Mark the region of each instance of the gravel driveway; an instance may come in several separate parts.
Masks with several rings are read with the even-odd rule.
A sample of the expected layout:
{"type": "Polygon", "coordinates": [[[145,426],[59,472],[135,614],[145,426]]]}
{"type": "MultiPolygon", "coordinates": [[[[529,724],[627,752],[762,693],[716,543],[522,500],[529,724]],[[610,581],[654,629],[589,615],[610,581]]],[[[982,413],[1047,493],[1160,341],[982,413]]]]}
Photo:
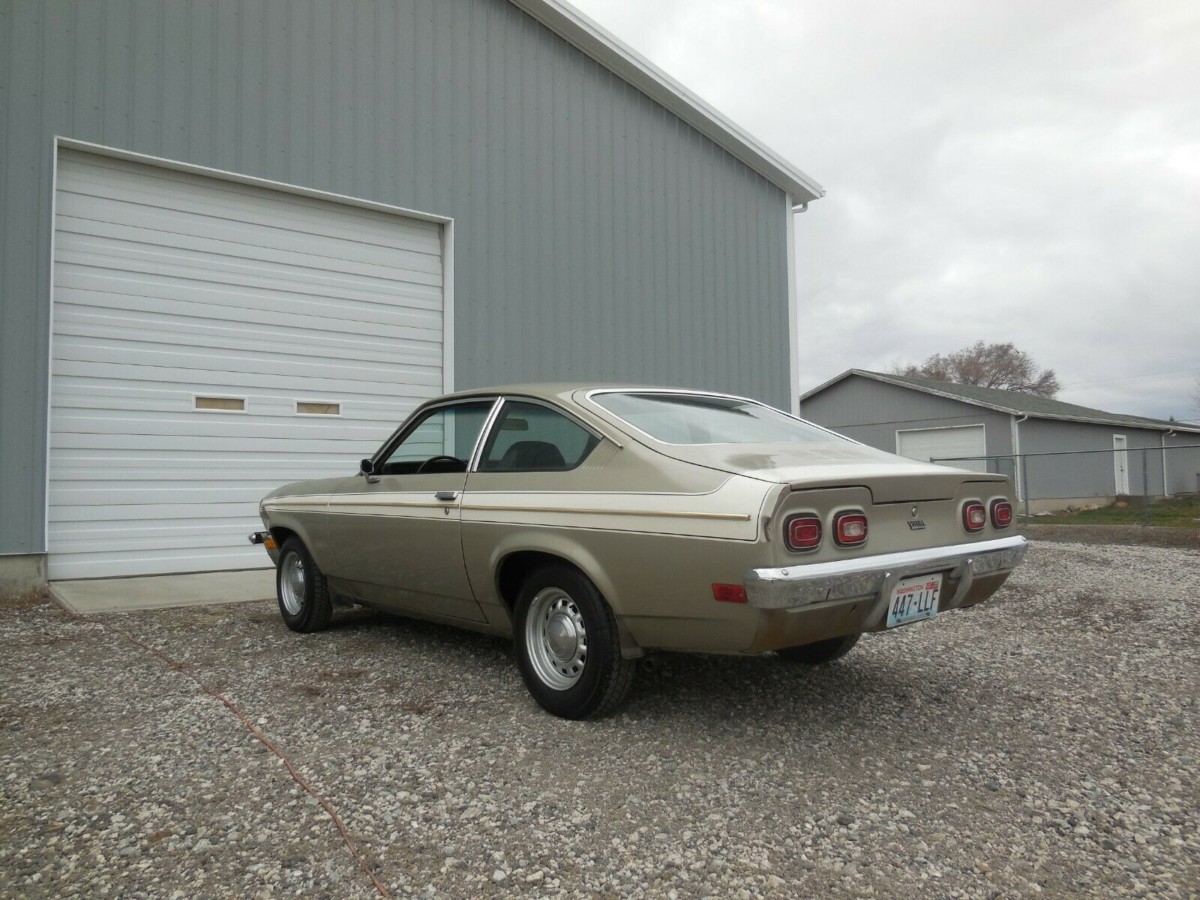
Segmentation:
{"type": "Polygon", "coordinates": [[[570,723],[544,714],[525,693],[506,642],[360,611],[344,615],[329,633],[301,637],[286,630],[271,603],[74,618],[42,599],[11,600],[0,612],[0,896],[319,896],[822,897],[1196,896],[1200,889],[1200,554],[1196,550],[1038,543],[1007,587],[985,606],[864,640],[845,661],[805,670],[775,658],[662,657],[657,670],[641,672],[626,712],[596,723],[570,723]],[[247,726],[247,721],[291,763],[297,776],[247,726]]]}

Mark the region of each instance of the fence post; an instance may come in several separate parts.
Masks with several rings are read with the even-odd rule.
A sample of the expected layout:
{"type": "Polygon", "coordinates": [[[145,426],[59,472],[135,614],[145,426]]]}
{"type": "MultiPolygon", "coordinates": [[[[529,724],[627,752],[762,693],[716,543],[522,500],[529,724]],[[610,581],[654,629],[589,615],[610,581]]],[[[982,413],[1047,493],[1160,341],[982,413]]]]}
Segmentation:
{"type": "Polygon", "coordinates": [[[1028,523],[1030,519],[1030,494],[1027,467],[1027,460],[1026,456],[1022,454],[1017,457],[1021,471],[1021,492],[1023,496],[1026,522],[1028,523]]]}
{"type": "Polygon", "coordinates": [[[1143,492],[1143,525],[1148,527],[1151,523],[1150,502],[1148,476],[1148,464],[1147,449],[1142,447],[1142,474],[1143,480],[1142,484],[1143,492]]]}

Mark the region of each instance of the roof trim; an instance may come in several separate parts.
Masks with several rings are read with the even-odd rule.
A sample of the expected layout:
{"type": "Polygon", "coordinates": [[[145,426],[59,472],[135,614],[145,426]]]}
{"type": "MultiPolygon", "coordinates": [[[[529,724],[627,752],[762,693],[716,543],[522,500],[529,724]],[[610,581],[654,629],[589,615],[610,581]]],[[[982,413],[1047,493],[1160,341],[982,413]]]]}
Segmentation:
{"type": "Polygon", "coordinates": [[[1011,415],[1021,415],[1029,418],[1106,425],[1129,429],[1141,429],[1150,431],[1195,433],[1200,435],[1200,426],[1187,423],[1171,423],[1134,416],[1123,416],[1098,411],[1096,416],[1073,415],[1023,409],[1018,406],[996,404],[923,385],[916,385],[900,378],[893,378],[885,374],[858,369],[850,369],[803,394],[800,399],[802,408],[805,400],[854,375],[899,387],[1011,415]]]}
{"type": "Polygon", "coordinates": [[[822,197],[827,193],[821,185],[768,148],[636,51],[563,0],[508,0],[514,5],[691,126],[789,195],[792,204],[803,204],[822,197]]]}

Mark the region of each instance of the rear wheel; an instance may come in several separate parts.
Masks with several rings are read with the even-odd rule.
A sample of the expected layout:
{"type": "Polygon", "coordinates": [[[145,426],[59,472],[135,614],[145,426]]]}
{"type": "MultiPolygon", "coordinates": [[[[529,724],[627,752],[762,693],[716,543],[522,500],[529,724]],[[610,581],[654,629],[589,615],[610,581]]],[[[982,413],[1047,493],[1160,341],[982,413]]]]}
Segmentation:
{"type": "Polygon", "coordinates": [[[296,537],[290,537],[282,546],[278,562],[276,579],[279,608],[284,621],[290,629],[300,632],[313,632],[328,626],[333,608],[326,580],[302,541],[296,537]]]}
{"type": "Polygon", "coordinates": [[[857,643],[861,635],[856,634],[848,636],[830,639],[777,650],[778,655],[791,662],[813,665],[822,664],[834,661],[846,655],[857,643]]]}
{"type": "Polygon", "coordinates": [[[636,663],[622,658],[617,624],[613,612],[592,582],[572,567],[557,565],[538,569],[526,579],[516,600],[514,632],[518,663],[525,684],[536,701],[550,713],[568,719],[600,718],[616,709],[629,693],[636,663]]]}

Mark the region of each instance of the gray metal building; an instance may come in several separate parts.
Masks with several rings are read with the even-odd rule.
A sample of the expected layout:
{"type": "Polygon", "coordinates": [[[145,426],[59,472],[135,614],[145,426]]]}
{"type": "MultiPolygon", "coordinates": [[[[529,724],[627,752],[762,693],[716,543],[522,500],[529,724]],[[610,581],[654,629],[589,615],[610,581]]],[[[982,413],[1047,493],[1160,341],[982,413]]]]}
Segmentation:
{"type": "Polygon", "coordinates": [[[421,400],[447,389],[487,383],[564,378],[676,383],[727,390],[786,406],[797,396],[792,210],[824,193],[819,186],[576,11],[557,0],[246,0],[230,4],[0,0],[0,496],[0,588],[56,578],[204,570],[262,564],[242,543],[257,495],[280,481],[344,471],[421,400]]]}
{"type": "Polygon", "coordinates": [[[1034,511],[1125,494],[1171,495],[1196,491],[1200,462],[1200,426],[1107,412],[1022,393],[853,369],[801,395],[801,414],[807,419],[874,447],[922,460],[959,459],[951,465],[1012,475],[1021,498],[1032,497],[1034,511]]]}

